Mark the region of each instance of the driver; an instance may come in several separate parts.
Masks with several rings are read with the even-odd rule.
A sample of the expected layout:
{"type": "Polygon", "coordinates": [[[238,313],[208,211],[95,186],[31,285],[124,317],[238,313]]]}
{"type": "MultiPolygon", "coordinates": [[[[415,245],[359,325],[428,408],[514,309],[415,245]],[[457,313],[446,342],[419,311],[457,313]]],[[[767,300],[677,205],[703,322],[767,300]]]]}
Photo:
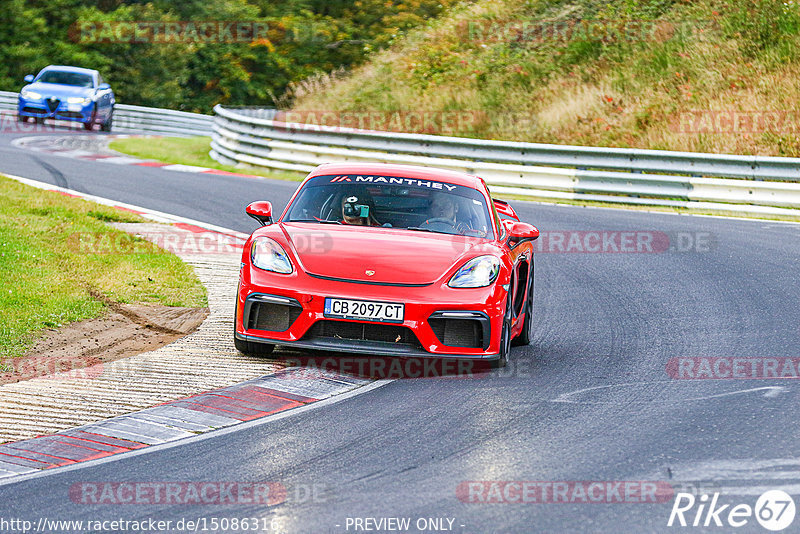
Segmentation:
{"type": "Polygon", "coordinates": [[[446,219],[451,222],[454,227],[456,224],[456,215],[459,210],[459,205],[452,196],[445,193],[436,193],[433,198],[430,207],[430,215],[431,219],[446,219]]]}
{"type": "MultiPolygon", "coordinates": [[[[473,229],[468,222],[459,220],[459,212],[462,207],[459,197],[443,192],[434,192],[429,209],[429,219],[422,224],[426,227],[437,227],[439,232],[452,233],[449,229],[453,229],[458,234],[465,235],[473,229]]],[[[467,207],[467,217],[469,212],[467,207]]]]}

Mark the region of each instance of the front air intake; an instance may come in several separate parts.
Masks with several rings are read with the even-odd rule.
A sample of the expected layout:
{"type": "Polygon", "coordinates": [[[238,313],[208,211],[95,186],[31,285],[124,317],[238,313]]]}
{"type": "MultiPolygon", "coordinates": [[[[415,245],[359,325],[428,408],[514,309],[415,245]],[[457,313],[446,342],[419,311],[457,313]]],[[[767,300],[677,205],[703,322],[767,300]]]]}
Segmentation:
{"type": "Polygon", "coordinates": [[[435,312],[428,320],[429,325],[440,342],[445,346],[467,348],[487,348],[489,344],[489,332],[490,328],[488,316],[480,312],[435,312]]]}
{"type": "Polygon", "coordinates": [[[261,330],[277,332],[287,331],[302,312],[302,307],[296,300],[283,297],[274,297],[266,295],[255,295],[248,298],[245,308],[245,322],[247,330],[261,330]]]}

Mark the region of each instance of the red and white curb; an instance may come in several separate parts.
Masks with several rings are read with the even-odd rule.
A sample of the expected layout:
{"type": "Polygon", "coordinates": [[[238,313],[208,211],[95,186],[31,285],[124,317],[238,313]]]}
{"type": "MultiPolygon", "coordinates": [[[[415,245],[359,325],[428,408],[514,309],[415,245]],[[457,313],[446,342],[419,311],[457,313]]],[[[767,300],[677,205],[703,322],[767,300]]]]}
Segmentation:
{"type": "Polygon", "coordinates": [[[147,167],[179,172],[221,175],[260,179],[265,179],[261,176],[231,172],[206,167],[180,164],[170,164],[154,160],[148,160],[120,154],[109,149],[107,145],[113,140],[140,136],[124,135],[115,135],[96,136],[88,135],[71,135],[67,137],[45,136],[33,136],[14,139],[11,144],[16,147],[74,159],[114,164],[147,167]]]}
{"type": "Polygon", "coordinates": [[[292,376],[295,370],[287,369],[271,375],[224,388],[173,401],[148,409],[32,439],[0,445],[0,479],[29,474],[48,469],[95,460],[135,450],[180,440],[245,422],[252,421],[348,392],[374,381],[340,374],[319,372],[314,378],[292,376]]]}
{"type": "MultiPolygon", "coordinates": [[[[391,382],[387,380],[377,381],[336,372],[316,369],[312,375],[298,366],[280,370],[268,375],[227,386],[214,388],[201,393],[175,399],[136,411],[121,410],[116,416],[77,426],[65,425],[45,431],[53,433],[0,445],[0,483],[11,483],[23,477],[34,476],[51,469],[110,458],[123,453],[195,439],[208,432],[234,429],[279,415],[293,409],[304,410],[319,402],[334,402],[391,382]]],[[[228,243],[233,239],[243,244],[248,235],[206,223],[151,210],[15,176],[8,176],[22,183],[133,212],[151,220],[173,224],[185,230],[215,232],[228,243]]],[[[47,392],[48,398],[58,394],[55,381],[50,381],[52,386],[47,392]]]]}

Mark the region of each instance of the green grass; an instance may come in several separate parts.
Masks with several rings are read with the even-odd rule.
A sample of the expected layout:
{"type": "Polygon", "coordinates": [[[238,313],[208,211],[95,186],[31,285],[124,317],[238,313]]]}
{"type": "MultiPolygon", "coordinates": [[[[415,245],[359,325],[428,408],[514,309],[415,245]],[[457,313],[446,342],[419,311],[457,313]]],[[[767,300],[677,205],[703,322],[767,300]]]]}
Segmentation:
{"type": "Polygon", "coordinates": [[[265,169],[253,167],[238,167],[221,164],[209,156],[211,137],[132,137],[112,141],[109,146],[113,150],[137,157],[155,160],[171,164],[180,164],[206,167],[241,174],[249,174],[284,180],[299,181],[304,178],[306,174],[283,171],[272,171],[265,169]]]}
{"type": "Polygon", "coordinates": [[[105,305],[89,293],[98,293],[115,302],[154,304],[173,306],[206,306],[207,302],[205,289],[189,266],[177,257],[128,234],[108,226],[105,222],[144,222],[140,217],[112,208],[30,187],[0,176],[0,277],[3,281],[0,291],[0,359],[23,355],[45,328],[55,328],[77,321],[102,315],[105,305]],[[104,253],[90,253],[80,242],[95,242],[100,240],[131,245],[132,252],[104,253]]]}

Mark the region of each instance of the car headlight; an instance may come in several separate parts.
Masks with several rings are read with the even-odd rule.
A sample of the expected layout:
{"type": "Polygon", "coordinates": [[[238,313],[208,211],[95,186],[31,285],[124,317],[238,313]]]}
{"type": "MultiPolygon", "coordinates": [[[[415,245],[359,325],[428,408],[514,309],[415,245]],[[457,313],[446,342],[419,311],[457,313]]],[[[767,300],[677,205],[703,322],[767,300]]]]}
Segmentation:
{"type": "Polygon", "coordinates": [[[20,92],[20,96],[24,98],[34,100],[38,100],[42,98],[41,94],[36,92],[24,89],[20,92]]]}
{"type": "Polygon", "coordinates": [[[453,275],[448,284],[451,288],[475,288],[488,286],[496,280],[500,271],[500,261],[496,256],[486,255],[474,258],[465,264],[453,275]]]}
{"type": "Polygon", "coordinates": [[[293,272],[293,267],[288,255],[281,245],[272,239],[265,237],[259,237],[254,240],[251,247],[251,258],[252,264],[261,269],[284,274],[289,274],[293,272]]]}
{"type": "Polygon", "coordinates": [[[83,104],[88,103],[90,102],[90,98],[86,97],[68,97],[67,99],[67,103],[72,104],[83,104]]]}

